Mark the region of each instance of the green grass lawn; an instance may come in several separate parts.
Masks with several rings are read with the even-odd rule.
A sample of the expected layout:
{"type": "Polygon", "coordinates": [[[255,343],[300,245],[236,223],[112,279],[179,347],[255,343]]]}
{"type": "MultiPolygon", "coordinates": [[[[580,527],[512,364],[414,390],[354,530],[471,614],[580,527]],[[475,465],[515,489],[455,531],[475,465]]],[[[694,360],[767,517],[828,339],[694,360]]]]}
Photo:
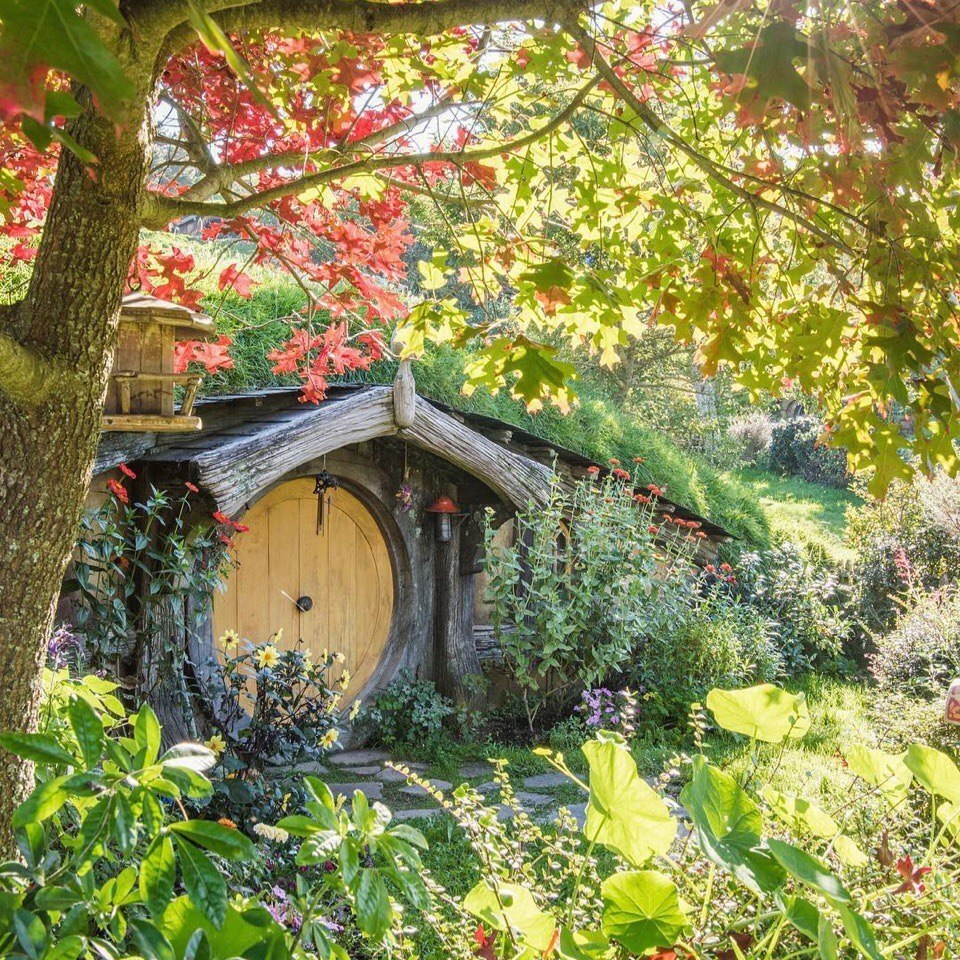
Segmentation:
{"type": "Polygon", "coordinates": [[[853,559],[854,553],[844,542],[847,508],[859,505],[862,501],[853,491],[814,484],[795,477],[784,477],[771,472],[746,468],[728,474],[729,478],[752,491],[769,522],[773,539],[798,542],[809,550],[835,562],[845,562],[853,559]]]}

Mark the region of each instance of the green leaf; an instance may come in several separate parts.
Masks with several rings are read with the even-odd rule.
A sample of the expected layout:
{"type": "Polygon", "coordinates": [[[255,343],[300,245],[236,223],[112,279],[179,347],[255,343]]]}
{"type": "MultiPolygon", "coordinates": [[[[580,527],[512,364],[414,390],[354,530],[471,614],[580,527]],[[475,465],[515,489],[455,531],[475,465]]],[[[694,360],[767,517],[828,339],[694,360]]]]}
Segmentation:
{"type": "Polygon", "coordinates": [[[866,866],[870,861],[857,844],[848,836],[841,834],[833,841],[833,850],[838,859],[847,866],[857,868],[866,866]]]}
{"type": "Polygon", "coordinates": [[[778,893],[777,901],[791,925],[815,943],[818,943],[819,935],[820,911],[811,901],[799,896],[793,896],[785,897],[778,893]]]}
{"type": "Polygon", "coordinates": [[[10,752],[22,758],[41,764],[53,764],[74,765],[76,761],[72,754],[58,745],[52,737],[46,734],[32,733],[6,733],[0,735],[0,744],[10,752]]]}
{"type": "Polygon", "coordinates": [[[634,866],[643,866],[653,855],[665,853],[675,838],[677,824],[661,798],[638,774],[636,765],[625,742],[621,738],[610,736],[605,739],[591,740],[582,747],[590,768],[589,784],[590,790],[584,833],[588,840],[599,842],[621,854],[634,866]]]}
{"type": "Polygon", "coordinates": [[[218,928],[223,924],[227,907],[227,886],[224,878],[210,860],[200,851],[189,842],[177,837],[176,844],[184,886],[192,900],[203,914],[218,928]]]}
{"type": "Polygon", "coordinates": [[[771,684],[764,684],[740,690],[724,690],[717,688],[711,690],[706,699],[706,706],[713,713],[716,723],[724,729],[766,742],[779,743],[788,737],[800,739],[804,736],[811,725],[804,694],[792,694],[771,684]]]}
{"type": "Polygon", "coordinates": [[[228,860],[248,860],[253,858],[255,851],[253,843],[241,832],[212,821],[200,820],[177,821],[169,826],[173,833],[186,837],[196,844],[228,860]]]}
{"type": "Polygon", "coordinates": [[[17,909],[13,916],[13,929],[20,944],[27,956],[36,960],[44,953],[47,942],[47,930],[40,917],[24,909],[17,909]]]}
{"type": "Polygon", "coordinates": [[[147,960],[176,960],[173,948],[162,932],[150,921],[130,916],[129,921],[132,935],[140,953],[147,960]]]}
{"type": "Polygon", "coordinates": [[[81,864],[99,844],[107,844],[110,833],[110,828],[113,824],[116,798],[113,794],[108,794],[98,801],[93,807],[86,811],[78,836],[78,842],[73,853],[73,858],[81,864]]]}
{"type": "Polygon", "coordinates": [[[693,759],[693,777],[681,792],[680,799],[697,828],[698,843],[705,855],[715,863],[728,870],[742,883],[756,893],[771,892],[781,887],[785,874],[762,846],[763,816],[756,804],[730,775],[709,764],[702,755],[693,759]]]}
{"type": "Polygon", "coordinates": [[[371,868],[365,868],[360,873],[354,892],[358,925],[362,931],[375,940],[379,940],[388,930],[392,921],[393,913],[385,883],[378,870],[371,868]]]}
{"type": "Polygon", "coordinates": [[[838,948],[839,942],[829,918],[820,914],[818,925],[818,931],[817,942],[821,960],[838,960],[838,948]]]}
{"type": "Polygon", "coordinates": [[[482,879],[467,895],[463,903],[464,908],[487,926],[504,933],[511,931],[519,941],[538,953],[545,953],[553,942],[556,925],[552,916],[539,908],[530,891],[525,887],[517,884],[501,883],[495,889],[482,879]]]}
{"type": "Polygon", "coordinates": [[[927,791],[955,803],[960,803],[960,769],[946,754],[933,748],[918,744],[913,744],[907,750],[904,760],[905,765],[927,791]]]}
{"type": "Polygon", "coordinates": [[[154,712],[147,704],[143,704],[136,716],[134,727],[134,735],[137,746],[144,751],[144,766],[153,764],[158,757],[161,744],[161,730],[160,725],[154,712]]]}
{"type": "Polygon", "coordinates": [[[69,778],[65,775],[40,783],[29,796],[17,809],[12,818],[12,826],[16,828],[35,822],[43,822],[56,813],[70,797],[70,791],[66,784],[69,778]]]}
{"type": "Polygon", "coordinates": [[[767,845],[770,852],[777,861],[792,877],[825,896],[834,904],[845,904],[851,902],[850,894],[832,871],[816,858],[795,846],[776,839],[769,839],[767,845]]]}
{"type": "Polygon", "coordinates": [[[202,773],[215,765],[217,760],[216,754],[202,744],[186,742],[173,746],[159,758],[159,763],[165,768],[184,769],[198,773],[202,773]]]}
{"type": "Polygon", "coordinates": [[[792,829],[794,833],[800,834],[807,832],[822,838],[831,838],[839,832],[840,827],[828,813],[818,806],[804,799],[785,794],[768,785],[761,791],[761,795],[769,804],[775,815],[792,829]]]}
{"type": "Polygon", "coordinates": [[[871,960],[884,960],[877,946],[873,928],[861,914],[841,904],[837,906],[845,932],[861,955],[871,960]]]}
{"type": "Polygon", "coordinates": [[[141,865],[139,880],[140,893],[150,912],[155,917],[159,917],[172,899],[176,873],[176,862],[172,842],[169,836],[162,835],[156,837],[149,847],[141,865]]]}
{"type": "Polygon", "coordinates": [[[156,925],[170,942],[178,960],[188,957],[191,940],[198,932],[204,933],[209,947],[211,960],[229,960],[242,957],[255,958],[259,960],[281,960],[288,956],[285,931],[264,911],[238,910],[233,905],[228,906],[222,927],[216,928],[185,895],[171,902],[156,925]]]}
{"type": "Polygon", "coordinates": [[[79,14],[78,5],[69,0],[0,0],[0,20],[4,24],[0,40],[0,93],[9,98],[22,110],[39,121],[43,119],[43,86],[35,83],[38,69],[58,68],[91,89],[103,113],[115,118],[119,118],[123,102],[133,96],[133,86],[115,57],[90,23],[79,14]]]}
{"type": "Polygon", "coordinates": [[[68,707],[68,715],[72,729],[78,741],[85,764],[89,768],[94,768],[100,763],[104,746],[104,732],[103,723],[88,702],[80,697],[74,697],[68,707]]]}
{"type": "Polygon", "coordinates": [[[914,776],[904,762],[904,757],[888,754],[880,750],[857,744],[850,747],[844,754],[849,769],[871,786],[878,787],[894,807],[906,799],[914,776]]]}
{"type": "Polygon", "coordinates": [[[602,929],[605,935],[619,942],[631,952],[639,954],[651,948],[671,946],[680,938],[687,923],[687,918],[680,905],[676,885],[665,875],[656,871],[635,871],[615,874],[603,882],[601,891],[603,902],[602,929]]]}
{"type": "Polygon", "coordinates": [[[123,794],[117,793],[116,798],[115,823],[115,835],[121,850],[125,853],[131,852],[136,845],[137,837],[137,830],[136,819],[129,802],[123,794]]]}

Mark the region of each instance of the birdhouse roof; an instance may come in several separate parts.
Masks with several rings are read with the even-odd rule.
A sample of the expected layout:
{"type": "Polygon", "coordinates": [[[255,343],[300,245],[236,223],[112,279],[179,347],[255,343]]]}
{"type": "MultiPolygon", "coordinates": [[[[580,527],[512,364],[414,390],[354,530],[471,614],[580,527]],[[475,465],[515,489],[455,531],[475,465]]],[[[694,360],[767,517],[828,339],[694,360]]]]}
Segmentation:
{"type": "Polygon", "coordinates": [[[205,314],[187,307],[141,293],[130,293],[123,298],[121,312],[121,322],[152,323],[176,327],[176,339],[204,339],[214,336],[216,332],[213,319],[205,314]]]}

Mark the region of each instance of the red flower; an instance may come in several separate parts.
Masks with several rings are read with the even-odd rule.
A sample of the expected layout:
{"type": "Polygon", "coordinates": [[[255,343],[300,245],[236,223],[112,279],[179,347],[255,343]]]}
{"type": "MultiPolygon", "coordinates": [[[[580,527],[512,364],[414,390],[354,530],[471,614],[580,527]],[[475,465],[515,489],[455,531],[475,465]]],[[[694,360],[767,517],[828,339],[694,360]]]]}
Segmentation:
{"type": "Polygon", "coordinates": [[[600,467],[593,465],[587,468],[586,473],[591,476],[597,476],[600,472],[600,467]]]}
{"type": "Polygon", "coordinates": [[[127,490],[119,481],[111,478],[107,482],[108,488],[116,499],[125,504],[130,504],[130,499],[127,490]]]}
{"type": "Polygon", "coordinates": [[[656,535],[660,532],[660,528],[655,525],[649,525],[648,528],[648,533],[656,535]]]}
{"type": "Polygon", "coordinates": [[[646,486],[651,492],[655,496],[659,497],[663,495],[662,489],[654,483],[651,483],[646,486]]]}
{"type": "Polygon", "coordinates": [[[720,570],[726,573],[731,573],[733,569],[731,565],[725,562],[720,564],[720,570]]]}
{"type": "Polygon", "coordinates": [[[613,466],[619,466],[620,462],[619,459],[615,458],[610,458],[608,462],[613,466]]]}
{"type": "Polygon", "coordinates": [[[620,480],[629,480],[630,476],[628,472],[618,467],[613,470],[612,473],[613,477],[620,480]]]}
{"type": "Polygon", "coordinates": [[[190,492],[198,494],[200,490],[198,486],[187,480],[184,485],[190,492]]]}
{"type": "Polygon", "coordinates": [[[642,494],[635,494],[634,499],[637,503],[642,504],[646,504],[650,503],[650,497],[642,494]]]}
{"type": "Polygon", "coordinates": [[[893,893],[900,893],[913,892],[921,895],[925,889],[925,885],[922,881],[922,877],[932,872],[932,868],[928,866],[914,867],[911,855],[907,855],[896,862],[896,870],[905,880],[893,893]]]}
{"type": "Polygon", "coordinates": [[[233,522],[231,524],[234,530],[239,533],[248,532],[250,530],[249,526],[239,523],[233,522]]]}
{"type": "Polygon", "coordinates": [[[636,456],[633,458],[633,462],[637,464],[641,464],[645,462],[645,457],[636,456]]]}
{"type": "Polygon", "coordinates": [[[220,542],[227,546],[228,548],[232,548],[235,546],[234,542],[230,537],[225,534],[221,533],[218,538],[220,542]]]}
{"type": "Polygon", "coordinates": [[[119,470],[126,476],[131,479],[136,479],[136,473],[124,463],[119,464],[119,470]]]}
{"type": "Polygon", "coordinates": [[[708,536],[707,535],[706,533],[702,531],[697,531],[696,536],[697,538],[704,539],[708,536]]]}
{"type": "Polygon", "coordinates": [[[716,574],[716,569],[713,564],[707,564],[705,567],[705,571],[710,574],[716,574]]]}
{"type": "Polygon", "coordinates": [[[212,513],[212,518],[218,523],[225,525],[231,525],[231,519],[221,511],[216,511],[212,513]]]}

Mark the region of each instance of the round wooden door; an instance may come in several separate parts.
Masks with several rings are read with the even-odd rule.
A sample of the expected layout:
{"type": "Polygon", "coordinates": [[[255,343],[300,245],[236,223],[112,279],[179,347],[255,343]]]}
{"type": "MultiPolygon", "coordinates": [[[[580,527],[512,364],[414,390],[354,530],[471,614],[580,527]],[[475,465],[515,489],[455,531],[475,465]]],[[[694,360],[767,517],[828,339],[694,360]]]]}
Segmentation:
{"type": "Polygon", "coordinates": [[[345,698],[357,696],[379,663],[390,630],[394,596],[392,568],[386,542],[372,515],[357,498],[344,489],[329,491],[330,502],[321,532],[317,533],[317,503],[313,479],[299,479],[282,484],[258,501],[242,519],[250,529],[237,537],[238,564],[229,577],[225,591],[214,600],[214,629],[217,639],[229,628],[256,644],[263,644],[279,629],[284,630],[280,646],[291,649],[299,641],[318,658],[324,650],[344,653],[344,667],[351,675],[345,698]]]}

